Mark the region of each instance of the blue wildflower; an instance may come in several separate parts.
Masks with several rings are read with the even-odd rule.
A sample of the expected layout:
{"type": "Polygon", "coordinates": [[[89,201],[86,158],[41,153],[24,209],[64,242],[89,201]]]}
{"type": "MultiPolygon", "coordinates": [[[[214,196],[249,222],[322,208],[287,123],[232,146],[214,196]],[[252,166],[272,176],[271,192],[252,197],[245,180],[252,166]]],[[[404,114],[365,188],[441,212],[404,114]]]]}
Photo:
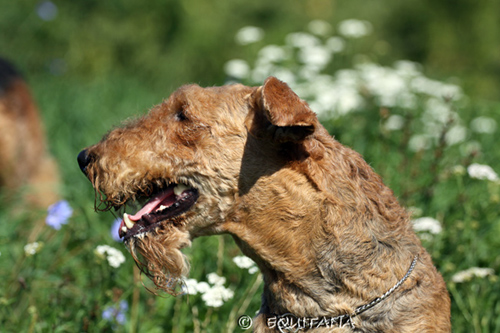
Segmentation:
{"type": "Polygon", "coordinates": [[[68,219],[72,216],[73,210],[69,204],[66,200],[61,200],[52,205],[48,207],[48,214],[46,218],[46,224],[54,229],[59,230],[61,226],[68,223],[68,219]]]}
{"type": "Polygon", "coordinates": [[[123,240],[123,239],[119,237],[119,229],[122,222],[122,219],[120,218],[116,218],[114,221],[110,231],[112,239],[118,242],[122,242],[123,240]]]}
{"type": "Polygon", "coordinates": [[[111,306],[108,307],[104,309],[102,314],[102,318],[107,321],[116,323],[120,325],[124,325],[126,320],[126,312],[128,309],[128,304],[125,300],[121,300],[119,304],[111,306]]]}

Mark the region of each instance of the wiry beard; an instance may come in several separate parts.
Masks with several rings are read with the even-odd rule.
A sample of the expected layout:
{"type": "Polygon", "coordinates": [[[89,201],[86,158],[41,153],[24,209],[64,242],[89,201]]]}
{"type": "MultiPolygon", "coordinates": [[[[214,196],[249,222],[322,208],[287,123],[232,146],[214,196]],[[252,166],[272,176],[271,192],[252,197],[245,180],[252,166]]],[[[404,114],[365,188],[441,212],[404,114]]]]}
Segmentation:
{"type": "Polygon", "coordinates": [[[183,278],[189,273],[189,265],[184,255],[180,249],[191,245],[189,234],[171,226],[141,235],[129,239],[124,242],[140,270],[153,281],[157,288],[175,296],[182,293],[183,278]]]}

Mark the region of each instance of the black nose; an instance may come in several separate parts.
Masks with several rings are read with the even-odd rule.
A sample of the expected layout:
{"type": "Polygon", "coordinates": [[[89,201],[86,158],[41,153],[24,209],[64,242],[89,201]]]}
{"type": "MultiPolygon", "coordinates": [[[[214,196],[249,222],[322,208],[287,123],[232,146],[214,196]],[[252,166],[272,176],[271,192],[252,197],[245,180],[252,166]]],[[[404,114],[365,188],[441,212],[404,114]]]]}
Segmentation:
{"type": "Polygon", "coordinates": [[[80,167],[80,168],[85,175],[86,173],[86,169],[89,164],[91,161],[91,159],[86,149],[83,149],[78,155],[77,160],[80,167]]]}

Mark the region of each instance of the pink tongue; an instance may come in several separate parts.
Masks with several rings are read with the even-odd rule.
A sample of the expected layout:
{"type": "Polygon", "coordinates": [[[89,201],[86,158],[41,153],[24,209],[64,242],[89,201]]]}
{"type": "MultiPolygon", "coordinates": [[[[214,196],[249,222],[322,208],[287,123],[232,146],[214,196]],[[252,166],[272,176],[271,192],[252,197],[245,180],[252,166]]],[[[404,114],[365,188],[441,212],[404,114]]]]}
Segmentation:
{"type": "Polygon", "coordinates": [[[175,201],[175,197],[173,194],[173,187],[165,191],[158,194],[153,197],[147,202],[145,206],[138,211],[135,215],[130,215],[129,217],[132,221],[136,221],[140,220],[143,215],[148,214],[154,211],[158,207],[162,204],[166,206],[170,206],[175,201]]]}

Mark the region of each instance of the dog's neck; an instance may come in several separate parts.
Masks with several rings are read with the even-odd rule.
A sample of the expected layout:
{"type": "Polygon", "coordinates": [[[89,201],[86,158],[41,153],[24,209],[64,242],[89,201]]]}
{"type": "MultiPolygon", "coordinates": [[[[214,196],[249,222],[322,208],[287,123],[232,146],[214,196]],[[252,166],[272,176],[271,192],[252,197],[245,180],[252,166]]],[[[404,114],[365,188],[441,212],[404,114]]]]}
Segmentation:
{"type": "MultiPolygon", "coordinates": [[[[387,206],[379,209],[395,209],[401,220],[388,222],[386,215],[376,213],[365,207],[374,203],[368,198],[348,198],[349,195],[359,195],[359,187],[353,187],[354,183],[339,176],[337,187],[326,191],[317,188],[322,184],[314,184],[314,180],[293,168],[277,164],[266,169],[272,171],[255,177],[249,190],[240,192],[237,215],[233,216],[233,221],[225,224],[225,231],[231,233],[243,252],[257,263],[264,277],[265,284],[261,312],[269,314],[291,313],[303,317],[328,316],[350,313],[357,307],[378,297],[394,285],[407,272],[408,264],[419,251],[418,241],[412,232],[406,217],[390,192],[388,202],[381,202],[387,206]],[[352,206],[335,202],[334,197],[343,195],[343,203],[351,200],[359,206],[352,206]]],[[[386,191],[386,187],[380,181],[380,191],[386,191]]],[[[373,175],[360,175],[367,178],[373,175]]]]}
{"type": "MultiPolygon", "coordinates": [[[[315,239],[309,244],[299,244],[294,238],[288,239],[288,248],[273,248],[274,244],[266,243],[269,239],[267,231],[257,235],[245,235],[246,230],[239,230],[245,232],[233,234],[236,242],[245,254],[253,259],[258,265],[263,275],[265,281],[259,319],[264,323],[270,318],[275,318],[280,315],[291,314],[299,318],[334,317],[353,313],[361,306],[368,304],[385,293],[403,278],[408,271],[408,267],[412,258],[405,258],[394,253],[390,254],[393,258],[390,265],[386,255],[382,261],[375,253],[370,253],[369,249],[373,244],[366,244],[367,250],[363,251],[368,257],[364,259],[335,249],[341,248],[335,244],[336,240],[332,239],[329,246],[315,239]],[[298,248],[303,250],[299,253],[295,253],[298,248]]],[[[373,308],[370,315],[377,317],[372,313],[382,313],[388,309],[384,305],[373,308]]],[[[364,245],[355,241],[351,246],[353,250],[364,245]]],[[[343,238],[344,246],[350,240],[343,238]]],[[[411,254],[407,249],[399,252],[411,254]]],[[[373,249],[376,253],[382,249],[373,249]]]]}

